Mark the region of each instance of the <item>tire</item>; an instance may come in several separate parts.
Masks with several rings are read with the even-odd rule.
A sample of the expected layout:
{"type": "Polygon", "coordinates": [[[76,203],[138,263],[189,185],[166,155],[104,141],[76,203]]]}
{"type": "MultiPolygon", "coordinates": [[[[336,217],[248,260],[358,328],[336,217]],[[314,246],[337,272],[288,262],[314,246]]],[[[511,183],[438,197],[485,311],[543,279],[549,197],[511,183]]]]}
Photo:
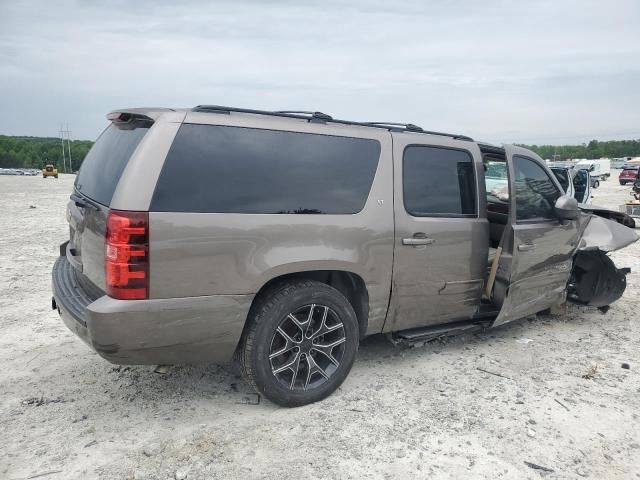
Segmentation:
{"type": "Polygon", "coordinates": [[[238,352],[240,367],[247,382],[258,392],[276,404],[286,407],[296,407],[312,403],[326,398],[340,386],[351,369],[356,357],[359,339],[358,321],[352,306],[340,292],[331,286],[315,281],[300,280],[281,283],[269,289],[258,298],[251,310],[248,321],[238,352]]]}
{"type": "Polygon", "coordinates": [[[622,184],[623,186],[626,185],[627,182],[622,181],[619,182],[621,186],[622,184]]]}
{"type": "Polygon", "coordinates": [[[595,189],[599,188],[600,184],[600,182],[596,180],[594,183],[593,188],[595,189]]]}

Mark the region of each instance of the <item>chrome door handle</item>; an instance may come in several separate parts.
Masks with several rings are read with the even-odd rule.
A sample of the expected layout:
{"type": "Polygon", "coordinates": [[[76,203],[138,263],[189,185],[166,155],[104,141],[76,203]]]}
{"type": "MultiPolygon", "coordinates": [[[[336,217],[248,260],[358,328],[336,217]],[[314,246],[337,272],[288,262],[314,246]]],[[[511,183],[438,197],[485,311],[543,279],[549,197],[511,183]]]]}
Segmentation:
{"type": "Polygon", "coordinates": [[[532,251],[536,249],[535,244],[527,243],[523,244],[518,245],[518,251],[522,251],[523,252],[528,251],[532,251]]]}
{"type": "Polygon", "coordinates": [[[419,238],[414,237],[412,238],[403,238],[402,241],[402,245],[416,246],[429,245],[435,243],[435,240],[430,238],[419,238]]]}

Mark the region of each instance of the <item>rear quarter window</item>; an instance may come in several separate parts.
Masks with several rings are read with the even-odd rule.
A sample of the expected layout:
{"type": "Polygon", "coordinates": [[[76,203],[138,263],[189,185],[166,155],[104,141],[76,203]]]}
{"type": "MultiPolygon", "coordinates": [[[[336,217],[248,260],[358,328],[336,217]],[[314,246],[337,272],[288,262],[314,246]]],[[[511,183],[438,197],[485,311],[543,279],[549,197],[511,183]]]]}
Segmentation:
{"type": "Polygon", "coordinates": [[[210,125],[184,124],[180,129],[168,154],[157,184],[151,205],[151,211],[215,213],[280,214],[353,214],[363,210],[376,172],[380,153],[380,143],[376,140],[281,131],[210,125]]]}
{"type": "Polygon", "coordinates": [[[110,205],[114,192],[122,173],[135,149],[149,129],[149,125],[145,124],[134,128],[133,124],[125,127],[118,127],[112,124],[102,133],[84,159],[74,185],[78,191],[97,202],[106,206],[110,205]]]}

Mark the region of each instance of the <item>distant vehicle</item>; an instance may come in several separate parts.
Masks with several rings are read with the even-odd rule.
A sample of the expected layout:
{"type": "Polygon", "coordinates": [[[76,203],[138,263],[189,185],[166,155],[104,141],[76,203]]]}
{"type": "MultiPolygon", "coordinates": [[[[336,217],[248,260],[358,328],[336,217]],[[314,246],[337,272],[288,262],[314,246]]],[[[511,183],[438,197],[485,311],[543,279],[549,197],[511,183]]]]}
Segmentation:
{"type": "Polygon", "coordinates": [[[25,175],[25,172],[21,170],[17,169],[0,169],[0,175],[9,175],[16,176],[25,175]]]}
{"type": "Polygon", "coordinates": [[[549,168],[556,167],[571,169],[575,167],[576,162],[568,161],[550,161],[546,163],[549,168]]]}
{"type": "Polygon", "coordinates": [[[619,175],[619,181],[620,185],[625,185],[628,183],[633,183],[638,177],[638,173],[640,169],[640,165],[625,165],[621,171],[619,175]]]}
{"type": "Polygon", "coordinates": [[[611,161],[611,167],[615,169],[622,169],[624,166],[632,157],[623,157],[619,158],[613,158],[611,161]]]}
{"type": "Polygon", "coordinates": [[[46,167],[42,170],[42,174],[43,178],[51,177],[58,178],[58,173],[57,168],[50,164],[49,164],[45,166],[46,167]]]}
{"type": "Polygon", "coordinates": [[[584,169],[575,170],[568,166],[549,166],[552,172],[558,180],[560,184],[563,188],[566,194],[571,196],[577,200],[579,204],[583,204],[587,205],[591,203],[591,196],[592,180],[588,171],[584,169]]]}
{"type": "Polygon", "coordinates": [[[591,176],[603,181],[608,179],[611,174],[611,160],[608,158],[600,158],[602,159],[582,160],[577,163],[574,168],[579,169],[584,169],[588,170],[591,176]]]}

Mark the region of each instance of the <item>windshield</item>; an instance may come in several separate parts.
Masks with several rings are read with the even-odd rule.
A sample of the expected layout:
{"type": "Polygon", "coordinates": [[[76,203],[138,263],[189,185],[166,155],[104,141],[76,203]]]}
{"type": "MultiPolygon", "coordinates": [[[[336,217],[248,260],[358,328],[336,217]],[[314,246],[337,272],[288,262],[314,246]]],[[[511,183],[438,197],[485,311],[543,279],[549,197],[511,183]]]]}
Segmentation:
{"type": "Polygon", "coordinates": [[[114,192],[121,175],[132,154],[150,127],[147,123],[139,127],[129,125],[121,127],[112,124],[103,132],[86,156],[82,164],[74,185],[77,191],[103,205],[109,206],[114,192]]]}

